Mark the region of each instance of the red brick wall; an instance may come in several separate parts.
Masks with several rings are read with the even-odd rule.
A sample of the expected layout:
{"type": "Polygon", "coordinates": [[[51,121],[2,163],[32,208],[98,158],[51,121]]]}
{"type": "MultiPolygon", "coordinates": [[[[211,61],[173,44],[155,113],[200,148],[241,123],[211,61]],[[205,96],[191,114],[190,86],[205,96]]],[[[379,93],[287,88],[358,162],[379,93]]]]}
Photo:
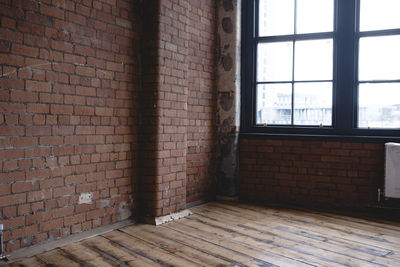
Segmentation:
{"type": "Polygon", "coordinates": [[[339,142],[323,141],[262,140],[242,139],[240,143],[241,197],[246,200],[271,202],[282,202],[313,205],[342,206],[363,207],[373,204],[377,199],[377,189],[381,184],[383,177],[384,155],[384,143],[339,142]]]}
{"type": "Polygon", "coordinates": [[[136,1],[120,0],[51,0],[1,0],[0,5],[1,26],[0,31],[0,172],[0,223],[4,223],[6,250],[10,251],[48,239],[58,238],[123,219],[130,215],[135,199],[135,166],[136,136],[137,132],[135,95],[138,87],[137,59],[138,27],[137,17],[133,11],[136,1]],[[81,192],[93,192],[93,204],[78,204],[78,198],[81,192]]]}
{"type": "Polygon", "coordinates": [[[215,87],[216,47],[216,1],[212,0],[190,0],[189,19],[187,30],[189,34],[189,74],[188,118],[187,139],[188,144],[187,159],[187,202],[202,201],[209,199],[215,196],[215,176],[216,112],[216,91],[215,87]]]}
{"type": "Polygon", "coordinates": [[[142,43],[143,76],[142,105],[143,120],[141,134],[141,164],[140,194],[142,214],[149,217],[165,215],[185,209],[188,202],[208,200],[212,194],[215,176],[214,160],[215,156],[215,115],[216,105],[215,101],[216,91],[214,83],[215,51],[216,40],[215,31],[216,6],[214,1],[183,0],[149,0],[144,2],[144,28],[142,43]]]}
{"type": "Polygon", "coordinates": [[[143,106],[143,140],[141,156],[144,160],[140,193],[142,201],[143,215],[151,217],[164,215],[185,209],[186,205],[186,179],[187,121],[187,102],[188,88],[187,73],[188,69],[187,56],[187,31],[186,27],[188,19],[187,12],[189,6],[187,1],[177,0],[151,0],[144,2],[144,25],[150,25],[143,28],[146,32],[143,37],[143,59],[144,63],[143,74],[143,100],[147,102],[143,106]]]}

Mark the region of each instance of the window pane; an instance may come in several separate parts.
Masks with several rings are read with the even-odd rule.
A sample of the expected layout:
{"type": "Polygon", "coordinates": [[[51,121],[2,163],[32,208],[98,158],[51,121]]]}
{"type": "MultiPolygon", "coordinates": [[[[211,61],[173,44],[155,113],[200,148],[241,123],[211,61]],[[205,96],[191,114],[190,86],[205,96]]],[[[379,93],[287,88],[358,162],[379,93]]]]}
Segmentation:
{"type": "Polygon", "coordinates": [[[257,124],[291,124],[291,106],[292,84],[259,84],[257,87],[257,110],[256,118],[257,124]]]}
{"type": "Polygon", "coordinates": [[[297,33],[305,33],[328,32],[333,32],[334,0],[297,0],[297,33]]]}
{"type": "Polygon", "coordinates": [[[363,128],[369,127],[374,128],[400,128],[400,83],[378,83],[374,84],[359,84],[359,104],[358,127],[363,128]]]}
{"type": "Polygon", "coordinates": [[[293,42],[275,42],[273,43],[262,43],[258,45],[257,72],[257,81],[292,81],[292,66],[293,42]]]}
{"type": "Polygon", "coordinates": [[[361,0],[360,9],[360,31],[381,30],[385,29],[389,29],[400,28],[400,18],[399,14],[400,8],[400,0],[361,0]]]}
{"type": "Polygon", "coordinates": [[[301,41],[295,42],[295,81],[314,80],[332,80],[333,62],[333,44],[332,39],[325,39],[321,40],[301,41]]]}
{"type": "Polygon", "coordinates": [[[383,80],[400,79],[400,36],[385,36],[381,37],[368,37],[360,39],[359,64],[359,80],[383,80]]]}
{"type": "Polygon", "coordinates": [[[332,126],[332,83],[328,82],[323,83],[295,83],[294,92],[294,125],[315,125],[332,126]]]}
{"type": "Polygon", "coordinates": [[[260,0],[259,9],[259,36],[287,35],[294,34],[294,0],[260,0]]]}

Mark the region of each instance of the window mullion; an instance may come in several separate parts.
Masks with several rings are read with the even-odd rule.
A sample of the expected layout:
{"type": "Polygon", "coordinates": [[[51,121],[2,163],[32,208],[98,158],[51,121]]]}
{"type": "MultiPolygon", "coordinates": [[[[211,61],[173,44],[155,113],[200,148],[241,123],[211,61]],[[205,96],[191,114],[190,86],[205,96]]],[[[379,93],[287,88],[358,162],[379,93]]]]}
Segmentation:
{"type": "Polygon", "coordinates": [[[356,11],[356,0],[337,0],[337,12],[336,21],[337,25],[336,34],[336,48],[337,54],[336,67],[335,65],[337,78],[335,94],[335,128],[340,131],[345,132],[350,132],[354,127],[354,116],[349,116],[349,114],[354,114],[356,110],[355,70],[356,58],[356,44],[355,37],[356,21],[355,17],[356,11]]]}
{"type": "MultiPolygon", "coordinates": [[[[294,99],[295,101],[294,94],[294,84],[295,78],[294,80],[295,68],[295,41],[293,38],[293,45],[292,50],[293,48],[292,57],[292,86],[291,105],[291,125],[294,125],[294,99]]],[[[295,0],[294,9],[294,35],[296,35],[297,31],[297,0],[295,0]]]]}

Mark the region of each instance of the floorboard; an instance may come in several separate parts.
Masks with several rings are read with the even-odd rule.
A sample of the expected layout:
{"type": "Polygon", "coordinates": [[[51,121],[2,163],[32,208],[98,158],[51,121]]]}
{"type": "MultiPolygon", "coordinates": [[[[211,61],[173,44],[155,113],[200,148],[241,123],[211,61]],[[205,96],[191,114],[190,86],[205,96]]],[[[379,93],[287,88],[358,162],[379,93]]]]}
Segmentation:
{"type": "Polygon", "coordinates": [[[190,208],[194,214],[178,221],[157,226],[139,224],[128,226],[78,242],[72,243],[32,257],[16,261],[4,266],[178,266],[378,266],[400,266],[400,223],[362,218],[305,209],[270,208],[245,204],[227,204],[213,202],[190,208]]]}

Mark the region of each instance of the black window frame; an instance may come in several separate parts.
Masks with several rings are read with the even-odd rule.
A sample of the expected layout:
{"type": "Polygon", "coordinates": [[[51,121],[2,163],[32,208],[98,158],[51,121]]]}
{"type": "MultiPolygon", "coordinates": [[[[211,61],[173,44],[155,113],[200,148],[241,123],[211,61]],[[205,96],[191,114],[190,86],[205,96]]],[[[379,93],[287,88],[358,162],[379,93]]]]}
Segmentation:
{"type": "MultiPolygon", "coordinates": [[[[365,36],[376,36],[400,34],[400,29],[387,30],[363,32],[359,33],[359,6],[360,0],[334,0],[335,6],[333,41],[334,64],[333,69],[333,95],[332,118],[332,126],[294,126],[256,125],[256,49],[259,37],[255,35],[258,22],[258,14],[257,9],[259,0],[244,0],[242,4],[242,32],[241,81],[242,85],[241,100],[241,135],[273,136],[318,137],[330,137],[342,139],[374,139],[392,141],[400,141],[400,129],[374,129],[357,128],[358,96],[358,52],[359,38],[365,36]]],[[[314,36],[323,36],[323,32],[314,36]]]]}

